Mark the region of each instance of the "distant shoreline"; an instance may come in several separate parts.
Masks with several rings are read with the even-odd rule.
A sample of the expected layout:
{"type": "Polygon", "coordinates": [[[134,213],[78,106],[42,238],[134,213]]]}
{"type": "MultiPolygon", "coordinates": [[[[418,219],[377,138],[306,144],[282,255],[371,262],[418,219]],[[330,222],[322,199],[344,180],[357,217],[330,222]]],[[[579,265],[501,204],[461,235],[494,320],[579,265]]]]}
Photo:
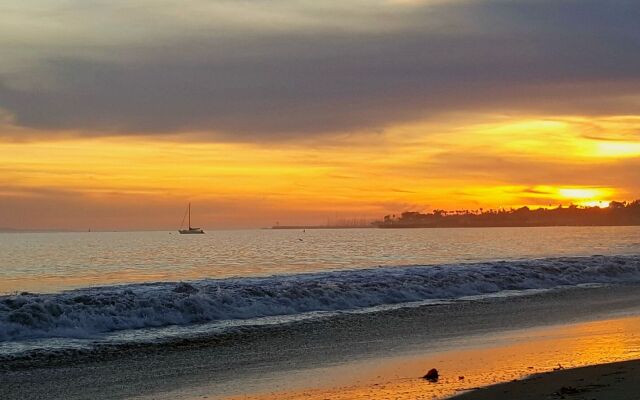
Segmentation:
{"type": "Polygon", "coordinates": [[[277,230],[284,230],[317,229],[365,229],[378,228],[375,226],[338,226],[324,225],[326,226],[320,225],[275,225],[268,229],[277,230]]]}
{"type": "Polygon", "coordinates": [[[278,230],[335,229],[429,229],[452,228],[525,228],[548,227],[613,227],[636,226],[640,226],[640,223],[610,224],[607,224],[528,224],[516,224],[512,225],[504,224],[472,225],[433,225],[401,224],[390,224],[386,225],[382,224],[373,226],[333,226],[311,225],[292,225],[274,226],[264,229],[278,230]]]}
{"type": "Polygon", "coordinates": [[[442,225],[399,224],[379,225],[374,228],[389,229],[401,229],[424,228],[506,228],[510,227],[514,228],[519,227],[525,228],[546,227],[607,227],[630,226],[640,226],[640,223],[634,223],[620,223],[619,224],[611,223],[596,224],[596,223],[589,224],[585,223],[565,224],[490,224],[466,225],[442,224],[442,225]]]}
{"type": "MultiPolygon", "coordinates": [[[[219,231],[232,230],[322,230],[365,229],[433,229],[456,228],[532,228],[555,227],[625,227],[640,226],[640,222],[620,224],[551,224],[547,225],[541,224],[532,224],[528,225],[522,224],[511,225],[503,224],[481,225],[430,225],[398,224],[367,226],[349,226],[303,225],[286,225],[266,227],[244,228],[229,228],[207,229],[219,231]]],[[[134,229],[130,230],[74,230],[52,229],[22,229],[0,228],[0,234],[18,234],[41,233],[112,233],[135,232],[165,232],[174,233],[173,229],[147,230],[134,229]]]]}
{"type": "Polygon", "coordinates": [[[607,208],[593,207],[583,207],[572,205],[568,207],[546,208],[531,209],[527,206],[516,209],[485,210],[481,209],[476,211],[464,210],[449,211],[445,210],[435,210],[430,213],[407,211],[397,215],[385,215],[381,221],[376,221],[371,224],[384,228],[415,228],[438,227],[523,227],[546,226],[633,226],[640,225],[640,199],[632,202],[618,202],[612,201],[607,208]]]}
{"type": "Polygon", "coordinates": [[[0,233],[60,233],[83,232],[87,231],[72,230],[54,229],[24,229],[4,228],[0,228],[0,233]]]}

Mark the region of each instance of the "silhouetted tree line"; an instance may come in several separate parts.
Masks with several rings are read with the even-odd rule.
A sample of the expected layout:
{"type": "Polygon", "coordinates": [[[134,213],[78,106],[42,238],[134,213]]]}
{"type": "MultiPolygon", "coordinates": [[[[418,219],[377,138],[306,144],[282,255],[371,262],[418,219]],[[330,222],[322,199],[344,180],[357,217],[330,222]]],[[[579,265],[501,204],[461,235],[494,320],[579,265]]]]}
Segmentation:
{"type": "Polygon", "coordinates": [[[515,209],[483,210],[457,210],[453,211],[435,210],[430,213],[424,213],[408,211],[398,215],[386,215],[382,221],[377,221],[373,224],[382,228],[454,227],[493,227],[538,226],[611,226],[640,225],[640,199],[632,202],[622,202],[612,201],[606,208],[594,207],[585,207],[573,205],[566,207],[530,209],[528,206],[515,209]]]}

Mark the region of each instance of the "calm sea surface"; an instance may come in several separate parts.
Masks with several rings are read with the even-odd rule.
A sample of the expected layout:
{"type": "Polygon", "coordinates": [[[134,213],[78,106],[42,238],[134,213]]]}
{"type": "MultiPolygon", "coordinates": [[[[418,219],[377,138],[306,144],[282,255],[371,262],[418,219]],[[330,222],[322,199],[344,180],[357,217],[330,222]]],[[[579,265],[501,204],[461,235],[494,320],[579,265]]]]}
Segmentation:
{"type": "Polygon", "coordinates": [[[27,291],[34,292],[55,292],[72,288],[140,282],[193,280],[203,278],[244,277],[345,269],[357,269],[381,266],[424,265],[539,258],[561,256],[619,255],[640,253],[640,227],[548,227],[538,228],[409,229],[306,230],[246,230],[210,231],[203,235],[179,235],[174,232],[62,233],[40,233],[0,234],[0,293],[27,291]]]}

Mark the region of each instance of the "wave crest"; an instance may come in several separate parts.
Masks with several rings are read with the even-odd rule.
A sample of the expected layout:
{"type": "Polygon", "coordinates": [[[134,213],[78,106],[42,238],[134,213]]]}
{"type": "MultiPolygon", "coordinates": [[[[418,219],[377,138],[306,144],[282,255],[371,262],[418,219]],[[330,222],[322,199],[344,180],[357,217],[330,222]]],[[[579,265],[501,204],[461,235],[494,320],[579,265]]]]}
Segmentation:
{"type": "Polygon", "coordinates": [[[24,293],[17,295],[0,296],[0,341],[11,341],[32,338],[86,338],[113,331],[200,323],[281,315],[292,315],[314,311],[345,311],[368,307],[436,299],[454,299],[462,297],[495,293],[506,290],[548,289],[560,286],[573,286],[592,283],[625,283],[640,282],[640,256],[590,256],[448,265],[393,267],[277,276],[261,278],[211,279],[191,282],[140,284],[80,289],[53,294],[24,293]]]}

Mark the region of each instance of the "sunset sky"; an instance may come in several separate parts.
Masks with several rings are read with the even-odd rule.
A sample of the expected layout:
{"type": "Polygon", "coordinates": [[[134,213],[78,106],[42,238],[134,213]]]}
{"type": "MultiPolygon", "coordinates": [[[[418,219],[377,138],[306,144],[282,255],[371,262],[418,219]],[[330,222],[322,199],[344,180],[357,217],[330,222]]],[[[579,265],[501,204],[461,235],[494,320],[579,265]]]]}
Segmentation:
{"type": "Polygon", "coordinates": [[[83,229],[177,229],[188,201],[192,201],[196,223],[207,228],[261,227],[276,224],[324,224],[329,219],[360,217],[373,218],[409,210],[468,209],[569,204],[606,205],[608,201],[640,199],[640,1],[478,0],[315,0],[175,0],[29,0],[0,3],[0,227],[83,229]]]}

